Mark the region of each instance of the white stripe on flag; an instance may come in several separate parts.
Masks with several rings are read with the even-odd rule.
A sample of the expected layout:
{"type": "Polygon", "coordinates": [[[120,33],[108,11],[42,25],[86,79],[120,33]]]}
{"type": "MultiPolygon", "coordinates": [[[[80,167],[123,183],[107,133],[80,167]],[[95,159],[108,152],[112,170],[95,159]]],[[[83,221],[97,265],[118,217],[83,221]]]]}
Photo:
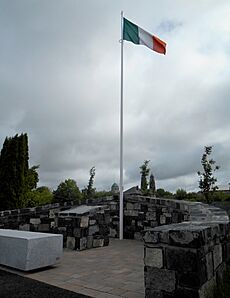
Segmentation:
{"type": "Polygon", "coordinates": [[[138,27],[139,38],[139,42],[141,45],[145,45],[146,46],[152,50],[153,50],[153,39],[152,35],[142,29],[143,28],[138,27]]]}

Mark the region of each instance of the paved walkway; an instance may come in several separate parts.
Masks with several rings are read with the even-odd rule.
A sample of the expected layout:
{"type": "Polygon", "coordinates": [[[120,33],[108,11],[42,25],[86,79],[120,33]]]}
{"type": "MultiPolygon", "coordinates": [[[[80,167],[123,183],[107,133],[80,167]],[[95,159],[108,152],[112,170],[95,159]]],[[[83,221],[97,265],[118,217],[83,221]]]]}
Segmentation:
{"type": "Polygon", "coordinates": [[[144,298],[144,279],[143,256],[143,243],[135,240],[125,240],[111,239],[110,245],[106,247],[91,249],[79,252],[80,251],[64,250],[64,254],[63,259],[60,265],[45,270],[41,270],[31,273],[25,273],[24,276],[79,293],[87,295],[92,297],[109,298],[127,297],[128,298],[144,298]]]}

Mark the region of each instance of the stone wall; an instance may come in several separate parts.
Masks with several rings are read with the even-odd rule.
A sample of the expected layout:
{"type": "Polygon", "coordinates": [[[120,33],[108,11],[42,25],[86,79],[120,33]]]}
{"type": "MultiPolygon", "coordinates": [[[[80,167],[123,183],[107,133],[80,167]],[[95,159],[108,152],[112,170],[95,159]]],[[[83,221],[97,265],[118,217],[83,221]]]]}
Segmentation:
{"type": "MultiPolygon", "coordinates": [[[[124,197],[124,239],[135,239],[139,240],[142,239],[142,232],[152,227],[168,224],[174,223],[178,223],[189,220],[189,208],[187,202],[174,200],[151,197],[136,195],[129,195],[124,197]]],[[[107,197],[105,198],[100,198],[96,200],[92,200],[89,204],[98,204],[107,205],[110,211],[110,217],[111,217],[109,225],[110,231],[110,237],[119,237],[119,200],[112,197],[107,197]]]]}
{"type": "Polygon", "coordinates": [[[0,228],[3,229],[23,230],[27,231],[48,232],[52,232],[54,228],[55,224],[55,213],[68,209],[72,207],[74,203],[72,202],[66,202],[64,203],[60,203],[50,204],[43,206],[30,208],[18,209],[12,210],[0,211],[0,228]]]}
{"type": "Polygon", "coordinates": [[[206,211],[202,208],[203,213],[196,210],[192,216],[197,221],[162,226],[156,227],[145,232],[144,239],[144,259],[145,293],[146,297],[156,297],[163,298],[167,297],[187,298],[198,298],[213,297],[213,289],[216,284],[221,282],[226,265],[230,262],[230,227],[225,212],[220,215],[222,210],[212,209],[206,211]],[[220,218],[218,221],[212,220],[207,220],[213,212],[218,214],[211,216],[220,218]],[[209,216],[204,217],[202,221],[198,221],[197,218],[202,218],[201,214],[208,214],[209,216]]]}
{"type": "Polygon", "coordinates": [[[84,205],[57,213],[56,222],[55,232],[63,234],[64,247],[71,249],[81,250],[98,247],[107,246],[109,243],[109,229],[110,215],[107,206],[89,206],[84,205]]]}

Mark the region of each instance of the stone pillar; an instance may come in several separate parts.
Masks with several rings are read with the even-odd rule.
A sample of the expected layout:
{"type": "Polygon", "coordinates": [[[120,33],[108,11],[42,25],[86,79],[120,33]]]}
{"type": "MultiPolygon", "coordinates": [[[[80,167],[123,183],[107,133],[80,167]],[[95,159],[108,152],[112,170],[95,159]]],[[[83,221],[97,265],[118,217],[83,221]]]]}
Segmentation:
{"type": "Polygon", "coordinates": [[[196,298],[212,297],[213,292],[213,288],[221,277],[225,267],[225,261],[227,260],[226,249],[223,249],[228,242],[229,228],[228,223],[198,223],[190,222],[177,224],[161,226],[148,230],[144,236],[144,259],[145,293],[146,297],[166,298],[170,297],[185,298],[187,297],[196,298]]]}

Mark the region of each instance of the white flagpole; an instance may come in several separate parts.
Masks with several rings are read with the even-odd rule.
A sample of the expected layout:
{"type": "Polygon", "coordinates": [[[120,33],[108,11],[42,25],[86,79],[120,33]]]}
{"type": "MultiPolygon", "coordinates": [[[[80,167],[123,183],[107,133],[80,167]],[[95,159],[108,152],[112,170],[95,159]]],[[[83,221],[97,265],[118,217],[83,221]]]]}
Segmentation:
{"type": "Polygon", "coordinates": [[[119,236],[120,240],[123,240],[123,11],[121,11],[121,41],[120,39],[121,45],[121,83],[120,88],[121,86],[120,103],[120,210],[119,216],[120,230],[120,234],[119,236]]]}

